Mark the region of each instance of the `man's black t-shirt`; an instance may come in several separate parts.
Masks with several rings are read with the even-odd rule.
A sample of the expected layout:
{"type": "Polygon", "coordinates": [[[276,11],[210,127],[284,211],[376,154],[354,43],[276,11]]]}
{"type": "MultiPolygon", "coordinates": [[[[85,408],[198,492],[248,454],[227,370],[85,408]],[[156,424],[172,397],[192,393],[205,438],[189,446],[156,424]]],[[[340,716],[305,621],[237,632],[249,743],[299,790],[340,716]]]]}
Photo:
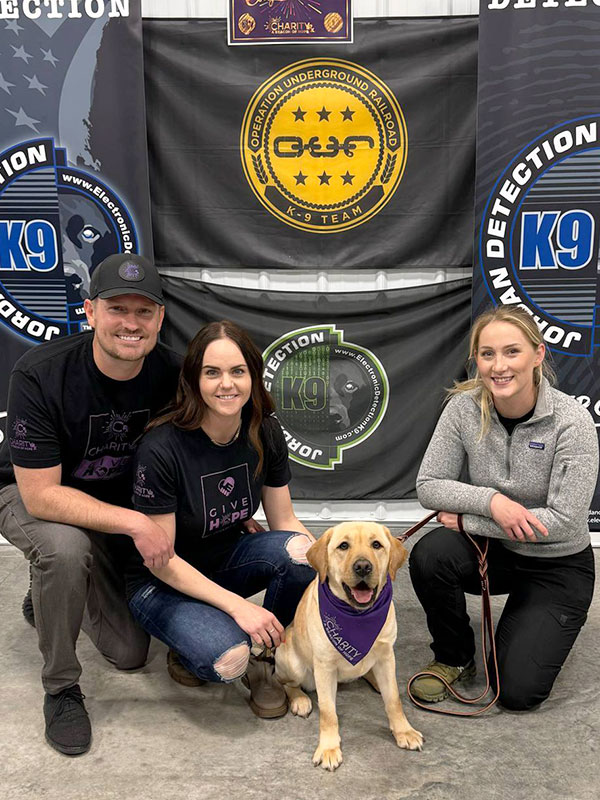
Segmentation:
{"type": "Polygon", "coordinates": [[[10,380],[6,439],[0,450],[0,485],[14,483],[12,464],[30,469],[62,466],[61,483],[81,490],[101,500],[120,506],[131,507],[132,455],[148,421],[171,400],[175,392],[181,359],[175,352],[160,344],[146,357],[140,373],[132,380],[118,381],[105,376],[96,366],[92,352],[93,331],[54,340],[30,350],[15,365],[10,380]]]}
{"type": "Polygon", "coordinates": [[[280,425],[273,416],[263,420],[261,435],[264,451],[264,461],[261,473],[255,476],[259,456],[247,440],[247,425],[244,424],[237,440],[226,446],[215,445],[202,429],[187,432],[167,423],[152,430],[143,437],[135,456],[134,509],[149,514],[164,514],[174,512],[176,516],[176,535],[175,550],[179,556],[206,574],[235,543],[241,534],[243,522],[251,518],[260,504],[262,486],[279,487],[287,485],[291,478],[288,462],[288,451],[280,425]]]}

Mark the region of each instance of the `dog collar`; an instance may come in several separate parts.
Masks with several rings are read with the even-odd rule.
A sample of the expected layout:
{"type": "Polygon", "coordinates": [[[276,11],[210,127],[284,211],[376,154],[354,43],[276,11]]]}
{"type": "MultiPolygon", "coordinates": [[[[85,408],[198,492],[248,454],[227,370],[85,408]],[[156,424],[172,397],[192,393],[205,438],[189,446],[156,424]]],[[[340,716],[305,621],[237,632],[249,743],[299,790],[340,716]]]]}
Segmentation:
{"type": "Polygon", "coordinates": [[[367,610],[356,609],[333,594],[327,582],[319,583],[318,588],[319,611],[324,631],[334,648],[351,664],[357,664],[367,655],[386,621],[393,594],[391,579],[388,575],[386,583],[374,604],[367,610]]]}

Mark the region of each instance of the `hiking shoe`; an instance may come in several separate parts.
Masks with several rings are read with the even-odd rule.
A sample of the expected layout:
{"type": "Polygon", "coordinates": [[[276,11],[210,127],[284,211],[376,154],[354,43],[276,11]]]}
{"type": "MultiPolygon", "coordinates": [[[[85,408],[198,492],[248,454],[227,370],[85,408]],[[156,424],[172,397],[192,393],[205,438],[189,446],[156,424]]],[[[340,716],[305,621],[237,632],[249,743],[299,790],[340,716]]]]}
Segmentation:
{"type": "Polygon", "coordinates": [[[68,755],[77,755],[89,751],[91,740],[91,724],[83,702],[85,696],[81,693],[79,684],[65,689],[54,695],[46,694],[44,702],[44,714],[46,726],[45,736],[49,744],[61,753],[68,755]]]}
{"type": "Polygon", "coordinates": [[[187,687],[198,687],[207,684],[205,680],[199,678],[187,669],[181,662],[179,654],[170,648],[167,655],[167,667],[170,677],[176,682],[187,687]]]}
{"type": "Polygon", "coordinates": [[[250,657],[246,674],[242,677],[242,682],[250,691],[249,705],[256,716],[267,719],[281,717],[287,713],[288,705],[287,696],[284,689],[275,676],[274,667],[274,659],[268,655],[262,654],[256,657],[253,653],[250,657]]]}
{"type": "Polygon", "coordinates": [[[29,587],[22,603],[22,612],[24,618],[28,624],[35,628],[35,622],[32,598],[32,577],[31,566],[29,569],[29,587]]]}
{"type": "MultiPolygon", "coordinates": [[[[415,679],[410,686],[412,694],[421,700],[432,703],[442,701],[451,694],[444,683],[433,676],[426,675],[415,679]]],[[[422,672],[432,672],[442,677],[451,685],[472,677],[476,674],[476,667],[472,659],[466,666],[450,666],[434,660],[422,672]]]]}

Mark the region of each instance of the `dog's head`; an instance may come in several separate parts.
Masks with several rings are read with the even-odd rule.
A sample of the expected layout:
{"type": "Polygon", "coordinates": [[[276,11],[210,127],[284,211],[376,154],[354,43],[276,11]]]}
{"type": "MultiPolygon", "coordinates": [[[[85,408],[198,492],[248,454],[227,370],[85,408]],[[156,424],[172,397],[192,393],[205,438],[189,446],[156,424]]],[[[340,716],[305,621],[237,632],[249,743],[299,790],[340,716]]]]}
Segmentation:
{"type": "Polygon", "coordinates": [[[60,212],[62,231],[63,266],[69,302],[80,302],[89,296],[90,278],[95,268],[104,258],[118,249],[115,234],[102,212],[90,198],[66,194],[60,197],[60,212]]]}
{"type": "Polygon", "coordinates": [[[318,573],[321,582],[328,578],[331,592],[355,608],[364,610],[372,606],[386,582],[388,573],[394,579],[398,569],[406,560],[407,552],[401,543],[391,535],[389,530],[380,524],[368,522],[344,522],[325,532],[311,547],[306,554],[310,564],[318,573]]]}
{"type": "Polygon", "coordinates": [[[370,392],[364,372],[359,366],[347,358],[330,358],[329,410],[328,430],[335,432],[347,429],[359,421],[370,397],[370,392]]]}

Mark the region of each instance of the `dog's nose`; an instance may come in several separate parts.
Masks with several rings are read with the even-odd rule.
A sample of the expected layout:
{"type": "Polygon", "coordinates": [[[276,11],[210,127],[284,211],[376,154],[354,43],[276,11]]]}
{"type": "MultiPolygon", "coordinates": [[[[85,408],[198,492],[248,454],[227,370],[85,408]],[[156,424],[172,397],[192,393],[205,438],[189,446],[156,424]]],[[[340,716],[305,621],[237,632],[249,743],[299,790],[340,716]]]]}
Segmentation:
{"type": "Polygon", "coordinates": [[[362,558],[364,559],[358,559],[354,562],[353,566],[353,570],[356,575],[363,578],[371,574],[373,568],[371,563],[369,560],[362,558]]]}

